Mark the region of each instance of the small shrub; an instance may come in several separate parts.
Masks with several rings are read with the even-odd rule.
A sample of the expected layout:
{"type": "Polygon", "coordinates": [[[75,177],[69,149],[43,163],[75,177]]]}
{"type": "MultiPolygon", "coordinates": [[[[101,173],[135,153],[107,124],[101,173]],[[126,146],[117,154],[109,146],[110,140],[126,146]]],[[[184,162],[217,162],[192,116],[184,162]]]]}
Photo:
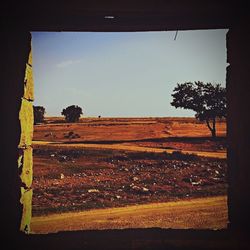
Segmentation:
{"type": "Polygon", "coordinates": [[[197,160],[197,158],[199,158],[197,155],[193,154],[183,153],[180,151],[173,151],[170,157],[175,160],[190,161],[197,160]]]}

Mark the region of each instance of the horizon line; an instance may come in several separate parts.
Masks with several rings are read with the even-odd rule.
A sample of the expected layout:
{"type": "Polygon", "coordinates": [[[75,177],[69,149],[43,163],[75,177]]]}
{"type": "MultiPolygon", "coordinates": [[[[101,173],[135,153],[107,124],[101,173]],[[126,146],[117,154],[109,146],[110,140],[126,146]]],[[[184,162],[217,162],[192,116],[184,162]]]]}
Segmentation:
{"type": "MultiPolygon", "coordinates": [[[[195,116],[100,116],[100,118],[194,118],[196,119],[195,116]]],[[[44,118],[64,118],[64,116],[44,116],[44,118]]],[[[80,119],[83,118],[83,119],[86,118],[99,118],[98,116],[81,116],[80,119]]]]}

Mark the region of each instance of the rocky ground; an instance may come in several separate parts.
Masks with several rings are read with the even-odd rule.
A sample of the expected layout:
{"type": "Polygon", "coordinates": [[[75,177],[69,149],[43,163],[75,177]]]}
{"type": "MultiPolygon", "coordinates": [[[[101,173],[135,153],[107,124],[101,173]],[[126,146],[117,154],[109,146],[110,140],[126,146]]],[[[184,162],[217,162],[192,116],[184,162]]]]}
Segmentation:
{"type": "Polygon", "coordinates": [[[140,204],[156,202],[163,202],[182,199],[189,199],[195,197],[205,197],[210,196],[223,195],[227,193],[227,167],[226,160],[222,159],[199,157],[195,155],[185,154],[177,151],[172,153],[161,153],[122,151],[116,150],[80,149],[82,150],[64,150],[55,148],[51,149],[45,146],[42,148],[34,148],[33,211],[33,216],[70,211],[74,211],[87,210],[95,208],[117,207],[135,204],[140,204]]]}

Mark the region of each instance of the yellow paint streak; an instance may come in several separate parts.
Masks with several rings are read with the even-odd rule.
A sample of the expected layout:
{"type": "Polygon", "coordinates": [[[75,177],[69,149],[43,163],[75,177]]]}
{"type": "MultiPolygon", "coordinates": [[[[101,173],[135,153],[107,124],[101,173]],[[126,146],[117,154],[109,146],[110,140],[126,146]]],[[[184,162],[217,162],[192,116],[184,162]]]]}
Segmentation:
{"type": "Polygon", "coordinates": [[[21,221],[20,230],[26,232],[24,233],[29,233],[30,231],[30,226],[32,211],[32,200],[33,190],[31,189],[26,189],[22,187],[21,188],[21,197],[20,201],[23,206],[23,210],[22,217],[21,221]]]}
{"type": "Polygon", "coordinates": [[[33,166],[33,156],[32,151],[34,150],[30,147],[28,147],[28,148],[24,150],[22,171],[21,176],[22,183],[24,183],[27,188],[31,188],[32,183],[33,169],[32,164],[33,166]]]}
{"type": "Polygon", "coordinates": [[[22,153],[19,157],[17,164],[21,171],[20,177],[22,182],[21,192],[21,196],[20,201],[23,206],[23,210],[22,215],[20,226],[20,230],[26,233],[30,233],[30,225],[32,210],[32,194],[33,192],[31,188],[33,175],[33,162],[32,147],[31,147],[33,136],[33,123],[34,119],[33,112],[34,89],[32,69],[32,53],[30,50],[28,61],[26,64],[26,67],[24,81],[24,93],[21,104],[21,108],[19,113],[19,117],[21,128],[21,132],[20,141],[18,147],[22,153]]]}
{"type": "Polygon", "coordinates": [[[32,54],[30,51],[29,56],[28,63],[26,64],[26,68],[24,82],[24,95],[23,97],[28,100],[34,100],[34,87],[33,80],[32,63],[32,54]]]}
{"type": "Polygon", "coordinates": [[[33,123],[34,119],[33,114],[33,103],[23,98],[22,99],[21,108],[19,113],[19,117],[21,125],[21,136],[19,146],[19,148],[25,148],[31,145],[32,144],[33,132],[33,123]]]}

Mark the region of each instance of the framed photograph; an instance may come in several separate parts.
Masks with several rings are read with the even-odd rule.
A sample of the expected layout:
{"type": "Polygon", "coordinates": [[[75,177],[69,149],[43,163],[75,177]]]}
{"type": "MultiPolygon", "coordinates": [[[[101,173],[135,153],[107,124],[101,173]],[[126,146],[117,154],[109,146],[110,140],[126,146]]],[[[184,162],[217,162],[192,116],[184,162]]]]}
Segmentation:
{"type": "Polygon", "coordinates": [[[204,1],[200,3],[193,1],[125,1],[77,1],[73,3],[43,1],[39,3],[6,3],[2,6],[1,67],[3,75],[1,89],[2,124],[1,173],[1,223],[3,243],[11,249],[196,249],[249,249],[249,240],[250,183],[249,162],[249,73],[250,43],[248,6],[242,1],[232,2],[204,1]]]}

